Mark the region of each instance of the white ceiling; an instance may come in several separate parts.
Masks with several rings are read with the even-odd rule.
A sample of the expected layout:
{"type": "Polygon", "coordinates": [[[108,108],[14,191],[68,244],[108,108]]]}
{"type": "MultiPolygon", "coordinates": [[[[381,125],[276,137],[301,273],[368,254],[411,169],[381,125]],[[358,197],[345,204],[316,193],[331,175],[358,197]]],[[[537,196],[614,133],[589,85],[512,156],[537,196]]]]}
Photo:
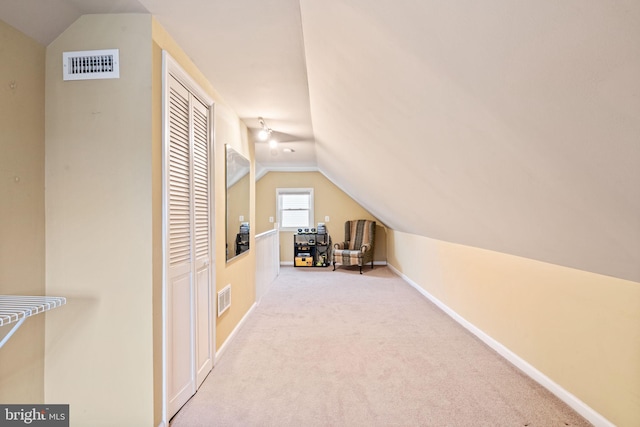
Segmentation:
{"type": "Polygon", "coordinates": [[[490,0],[479,2],[420,0],[120,0],[1,0],[0,18],[46,45],[82,13],[148,12],[154,15],[193,60],[224,99],[251,128],[258,128],[257,117],[262,116],[283,142],[275,153],[263,143],[256,143],[258,169],[319,170],[392,229],[640,281],[640,59],[640,1],[570,0],[557,2],[490,0]],[[294,153],[281,152],[284,147],[294,148],[294,153]]]}

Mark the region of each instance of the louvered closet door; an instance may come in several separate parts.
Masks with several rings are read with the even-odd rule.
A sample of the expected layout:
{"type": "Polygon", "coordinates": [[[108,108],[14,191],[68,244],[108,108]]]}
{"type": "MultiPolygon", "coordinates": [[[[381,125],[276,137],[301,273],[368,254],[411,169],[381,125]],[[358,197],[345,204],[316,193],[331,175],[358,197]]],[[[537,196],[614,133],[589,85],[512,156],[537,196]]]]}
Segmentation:
{"type": "Polygon", "coordinates": [[[212,204],[211,197],[212,192],[210,170],[211,125],[209,108],[173,77],[169,77],[168,105],[167,190],[167,265],[166,292],[167,303],[167,397],[169,418],[174,415],[195,392],[212,368],[213,364],[213,312],[212,285],[213,279],[211,217],[212,204]]]}
{"type": "Polygon", "coordinates": [[[192,305],[194,299],[193,268],[193,240],[192,231],[193,213],[191,199],[192,190],[190,128],[190,108],[189,104],[190,94],[179,82],[172,78],[169,91],[169,128],[168,167],[168,254],[169,262],[167,278],[167,353],[168,373],[167,384],[169,415],[173,416],[196,391],[193,369],[195,348],[192,321],[193,314],[192,305]]]}
{"type": "Polygon", "coordinates": [[[194,189],[193,193],[195,250],[196,296],[196,380],[198,388],[212,368],[213,359],[212,344],[212,321],[211,316],[213,312],[210,281],[212,272],[209,261],[211,257],[210,250],[211,245],[210,238],[210,192],[209,137],[209,112],[207,107],[195,98],[192,98],[193,160],[193,177],[194,189]]]}

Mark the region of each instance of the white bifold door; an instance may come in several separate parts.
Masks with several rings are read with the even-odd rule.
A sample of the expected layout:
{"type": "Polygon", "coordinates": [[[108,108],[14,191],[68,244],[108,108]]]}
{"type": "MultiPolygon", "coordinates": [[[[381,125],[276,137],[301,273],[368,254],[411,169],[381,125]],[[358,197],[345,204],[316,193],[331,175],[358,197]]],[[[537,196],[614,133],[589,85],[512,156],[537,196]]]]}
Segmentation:
{"type": "Polygon", "coordinates": [[[212,368],[213,360],[213,282],[211,213],[212,209],[211,152],[211,108],[197,98],[189,89],[170,74],[166,82],[165,145],[165,340],[166,367],[165,374],[167,414],[170,419],[195,392],[212,368]]]}

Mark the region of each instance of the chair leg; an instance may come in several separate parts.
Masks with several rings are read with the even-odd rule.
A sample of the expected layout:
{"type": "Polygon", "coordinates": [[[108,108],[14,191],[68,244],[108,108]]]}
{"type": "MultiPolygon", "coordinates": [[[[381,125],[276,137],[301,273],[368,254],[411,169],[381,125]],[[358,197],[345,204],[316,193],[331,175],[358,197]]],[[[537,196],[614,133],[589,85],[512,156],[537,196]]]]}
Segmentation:
{"type": "Polygon", "coordinates": [[[333,271],[337,270],[336,269],[336,263],[337,262],[333,261],[333,271]]]}
{"type": "Polygon", "coordinates": [[[374,263],[372,259],[371,264],[371,269],[375,268],[374,267],[374,263]]]}
{"type": "Polygon", "coordinates": [[[362,272],[362,265],[361,263],[359,267],[360,269],[360,274],[364,274],[362,272]]]}

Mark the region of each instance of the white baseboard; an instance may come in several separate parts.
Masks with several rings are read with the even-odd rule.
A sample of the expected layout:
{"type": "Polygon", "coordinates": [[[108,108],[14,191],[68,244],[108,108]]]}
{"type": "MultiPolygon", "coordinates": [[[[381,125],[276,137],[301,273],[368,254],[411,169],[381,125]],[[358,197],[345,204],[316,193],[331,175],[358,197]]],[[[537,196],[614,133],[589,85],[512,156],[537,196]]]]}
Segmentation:
{"type": "Polygon", "coordinates": [[[499,342],[465,319],[398,270],[392,264],[387,264],[390,269],[437,306],[453,319],[472,333],[507,360],[523,372],[548,390],[564,402],[596,427],[614,427],[616,426],[600,414],[531,365],[499,342]]]}
{"type": "Polygon", "coordinates": [[[219,362],[227,348],[243,325],[251,314],[255,309],[257,305],[255,302],[251,307],[236,326],[231,333],[217,351],[216,351],[214,359],[214,366],[219,362]]]}

